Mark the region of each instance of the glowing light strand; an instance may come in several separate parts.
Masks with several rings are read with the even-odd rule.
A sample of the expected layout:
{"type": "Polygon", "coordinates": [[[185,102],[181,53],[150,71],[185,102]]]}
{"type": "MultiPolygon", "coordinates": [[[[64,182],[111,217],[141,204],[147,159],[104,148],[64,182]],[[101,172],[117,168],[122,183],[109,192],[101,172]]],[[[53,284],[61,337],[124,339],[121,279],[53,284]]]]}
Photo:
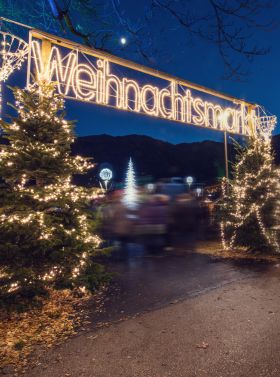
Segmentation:
{"type": "MultiPolygon", "coordinates": [[[[98,246],[101,240],[97,235],[93,234],[87,216],[77,208],[73,208],[72,203],[79,202],[84,205],[99,196],[100,196],[101,190],[94,189],[90,191],[82,187],[76,186],[71,183],[72,174],[68,174],[64,176],[57,178],[55,183],[46,185],[42,191],[39,186],[30,186],[28,183],[31,177],[28,172],[23,172],[18,180],[11,188],[23,198],[27,198],[41,204],[41,211],[31,211],[27,216],[22,214],[18,211],[11,213],[0,212],[0,224],[4,226],[8,224],[18,223],[20,225],[26,225],[33,226],[39,230],[38,241],[52,243],[52,239],[55,239],[58,230],[56,226],[50,226],[48,221],[49,215],[49,208],[58,201],[62,201],[66,209],[72,210],[77,223],[75,228],[69,229],[64,224],[59,224],[59,230],[72,237],[76,237],[76,240],[86,245],[91,249],[98,246]]],[[[6,124],[6,129],[14,134],[18,132],[24,132],[24,123],[36,119],[43,119],[54,124],[59,127],[70,136],[66,141],[70,143],[73,141],[71,134],[72,124],[54,115],[57,110],[62,108],[64,103],[63,99],[59,97],[52,98],[52,90],[52,89],[42,91],[40,85],[35,84],[28,89],[38,94],[41,98],[45,96],[53,99],[47,111],[43,111],[40,105],[35,111],[29,109],[25,109],[22,104],[24,99],[22,90],[18,89],[15,93],[16,99],[16,103],[20,119],[23,123],[20,127],[16,120],[11,124],[6,124]]],[[[36,151],[54,155],[60,142],[56,139],[51,144],[40,142],[35,138],[24,150],[22,145],[16,141],[11,142],[9,148],[0,148],[0,161],[2,165],[13,166],[17,154],[23,152],[32,154],[36,151]]],[[[95,165],[80,156],[70,157],[64,156],[64,163],[68,163],[71,171],[74,170],[80,173],[87,171],[95,165]]],[[[79,276],[83,269],[88,263],[91,253],[85,251],[78,259],[78,261],[72,270],[72,279],[74,280],[79,276]]],[[[63,273],[63,267],[53,266],[48,272],[36,277],[40,280],[45,281],[52,281],[58,276],[63,273]]],[[[8,292],[13,292],[21,288],[20,282],[12,281],[8,288],[8,292]]]]}
{"type": "Polygon", "coordinates": [[[238,230],[242,228],[249,217],[254,216],[256,220],[260,231],[269,245],[271,245],[276,252],[280,252],[280,245],[272,228],[268,230],[262,217],[262,211],[268,200],[272,199],[277,200],[278,196],[277,192],[269,191],[265,192],[259,199],[259,203],[253,202],[249,208],[245,202],[246,198],[251,195],[249,193],[261,187],[265,187],[267,183],[267,174],[269,174],[270,185],[279,189],[279,178],[277,172],[272,177],[271,173],[273,169],[270,140],[266,136],[259,139],[255,139],[253,149],[247,151],[236,165],[236,174],[234,183],[228,182],[225,178],[222,184],[222,197],[226,199],[229,195],[233,195],[234,204],[230,216],[231,220],[223,220],[220,225],[222,245],[225,250],[232,250],[236,245],[236,239],[238,230]],[[264,163],[258,171],[253,173],[247,172],[240,174],[240,170],[248,156],[253,155],[254,151],[259,151],[263,150],[264,163]],[[231,236],[226,235],[228,229],[231,229],[231,236]],[[264,148],[260,149],[263,142],[264,148]]]}
{"type": "Polygon", "coordinates": [[[106,59],[97,59],[95,65],[87,58],[80,62],[80,55],[86,56],[75,49],[64,55],[57,46],[52,46],[47,62],[43,64],[41,45],[38,40],[32,40],[32,60],[36,75],[40,79],[44,78],[57,83],[58,92],[67,98],[76,99],[116,108],[122,110],[131,111],[152,116],[214,129],[222,131],[225,129],[234,134],[251,135],[255,132],[254,127],[256,123],[254,109],[250,115],[242,103],[235,108],[225,107],[192,96],[191,90],[186,87],[179,86],[176,81],[171,80],[166,87],[162,88],[148,84],[142,86],[135,80],[125,77],[119,77],[111,72],[110,62],[106,59]]]}

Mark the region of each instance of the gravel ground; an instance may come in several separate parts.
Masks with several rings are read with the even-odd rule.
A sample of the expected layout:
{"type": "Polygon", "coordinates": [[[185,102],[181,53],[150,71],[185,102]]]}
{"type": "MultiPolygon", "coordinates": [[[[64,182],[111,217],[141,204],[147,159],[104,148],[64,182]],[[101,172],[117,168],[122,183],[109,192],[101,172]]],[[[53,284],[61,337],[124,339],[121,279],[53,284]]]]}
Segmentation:
{"type": "Polygon", "coordinates": [[[227,377],[231,376],[246,377],[280,377],[280,269],[275,266],[267,273],[234,282],[193,297],[112,325],[108,327],[82,334],[71,339],[62,345],[48,351],[41,360],[41,364],[25,374],[30,377],[169,377],[227,377]]]}

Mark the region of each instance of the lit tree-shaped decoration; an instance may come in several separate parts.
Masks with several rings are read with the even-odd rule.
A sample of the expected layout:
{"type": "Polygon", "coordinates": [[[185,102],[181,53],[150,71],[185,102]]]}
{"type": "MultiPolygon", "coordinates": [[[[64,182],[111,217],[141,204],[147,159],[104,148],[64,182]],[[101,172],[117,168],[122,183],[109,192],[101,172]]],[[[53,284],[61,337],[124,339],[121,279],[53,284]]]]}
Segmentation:
{"type": "Polygon", "coordinates": [[[128,164],[128,168],[126,173],[125,184],[123,199],[123,204],[129,209],[133,210],[137,208],[138,204],[138,195],[136,181],[133,163],[131,157],[128,164]]]}
{"type": "Polygon", "coordinates": [[[275,208],[279,199],[279,172],[273,165],[273,159],[270,139],[266,137],[255,137],[250,139],[247,147],[243,148],[237,145],[238,153],[238,160],[234,167],[233,175],[233,179],[228,181],[225,179],[222,186],[223,194],[220,204],[221,226],[221,233],[224,249],[231,250],[237,247],[244,247],[248,250],[253,251],[258,251],[279,252],[279,245],[274,229],[278,222],[275,216],[275,208]]]}
{"type": "Polygon", "coordinates": [[[93,166],[89,161],[79,156],[71,156],[71,144],[74,140],[73,123],[64,119],[64,102],[60,95],[56,94],[54,84],[41,82],[32,86],[28,90],[14,89],[18,117],[13,119],[11,123],[1,122],[9,143],[1,146],[0,161],[0,176],[6,181],[0,188],[0,293],[14,295],[28,291],[36,293],[43,288],[51,286],[88,286],[94,281],[85,277],[91,266],[91,258],[100,239],[94,233],[95,222],[89,206],[92,199],[96,197],[96,191],[73,185],[71,181],[73,174],[82,174],[93,166]]]}
{"type": "Polygon", "coordinates": [[[7,80],[14,70],[20,69],[25,60],[26,60],[29,48],[28,44],[22,39],[16,36],[6,32],[1,31],[0,34],[1,47],[0,50],[0,118],[1,120],[2,108],[2,82],[5,82],[7,80]]]}

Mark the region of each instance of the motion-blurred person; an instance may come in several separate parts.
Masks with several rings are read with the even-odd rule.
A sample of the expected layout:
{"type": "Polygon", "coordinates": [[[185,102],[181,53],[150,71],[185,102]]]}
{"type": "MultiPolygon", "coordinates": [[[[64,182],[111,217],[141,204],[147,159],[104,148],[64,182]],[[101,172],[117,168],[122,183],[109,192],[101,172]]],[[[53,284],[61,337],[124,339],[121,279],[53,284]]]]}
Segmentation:
{"type": "Polygon", "coordinates": [[[173,226],[173,230],[177,237],[186,241],[192,242],[195,239],[201,238],[202,236],[204,226],[203,225],[206,214],[202,206],[200,201],[191,193],[187,193],[182,195],[177,196],[176,200],[172,207],[172,216],[174,220],[173,226]]]}
{"type": "Polygon", "coordinates": [[[137,234],[143,238],[145,243],[150,247],[158,247],[169,246],[168,227],[169,218],[168,211],[168,197],[164,195],[157,194],[155,195],[151,195],[149,199],[145,204],[144,202],[139,210],[139,216],[137,228],[137,234]]]}

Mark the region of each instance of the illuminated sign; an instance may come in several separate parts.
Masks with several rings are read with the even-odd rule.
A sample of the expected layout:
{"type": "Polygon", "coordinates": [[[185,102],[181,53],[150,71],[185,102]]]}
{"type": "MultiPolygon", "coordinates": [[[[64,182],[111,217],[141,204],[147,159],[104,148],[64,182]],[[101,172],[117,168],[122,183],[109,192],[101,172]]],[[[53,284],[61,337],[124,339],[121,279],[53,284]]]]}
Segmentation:
{"type": "Polygon", "coordinates": [[[43,78],[56,82],[58,91],[67,98],[75,99],[128,111],[152,116],[191,125],[243,135],[249,135],[254,132],[255,114],[253,108],[249,113],[247,104],[243,101],[231,99],[227,100],[218,98],[220,103],[216,103],[218,95],[206,93],[207,100],[201,98],[200,92],[206,96],[203,90],[195,89],[167,75],[162,77],[159,84],[156,76],[156,84],[147,83],[143,84],[140,79],[135,79],[140,70],[135,63],[135,69],[130,68],[129,74],[118,71],[123,67],[121,63],[116,63],[100,53],[90,53],[89,49],[75,48],[71,45],[60,45],[54,41],[49,42],[47,53],[44,49],[44,39],[39,37],[31,39],[31,49],[30,53],[28,78],[30,78],[30,72],[34,73],[39,79],[43,78]]]}

